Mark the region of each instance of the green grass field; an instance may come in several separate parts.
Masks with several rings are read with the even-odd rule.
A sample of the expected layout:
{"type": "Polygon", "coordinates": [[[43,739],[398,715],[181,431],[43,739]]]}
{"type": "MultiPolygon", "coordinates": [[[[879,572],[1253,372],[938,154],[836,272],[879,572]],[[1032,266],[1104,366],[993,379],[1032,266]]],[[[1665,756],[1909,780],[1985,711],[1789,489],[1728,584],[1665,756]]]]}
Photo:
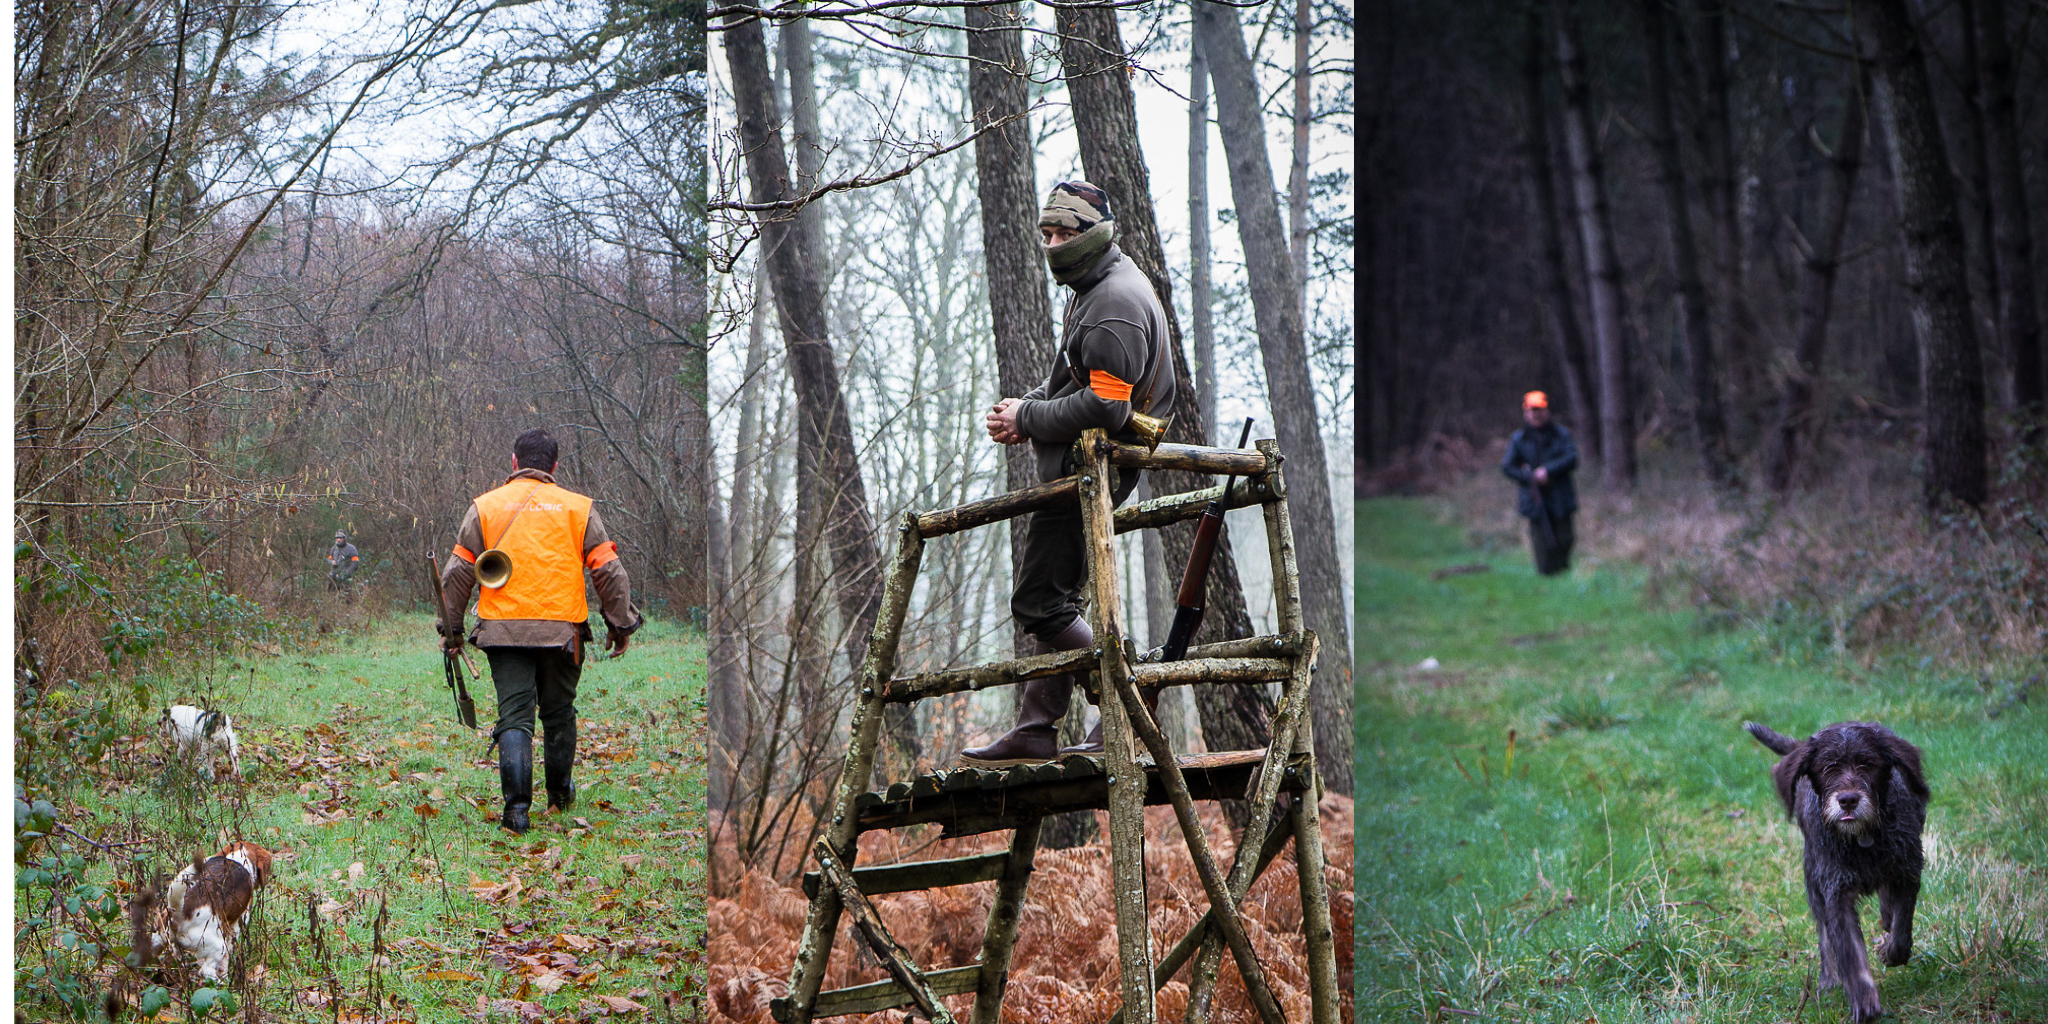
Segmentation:
{"type": "MultiPolygon", "coordinates": [[[[1816,937],[1802,896],[1800,834],[1784,815],[1766,775],[1775,757],[1740,730],[1747,718],[1797,736],[1844,719],[1880,720],[1923,748],[1933,797],[1924,844],[1929,855],[1910,965],[1874,969],[1887,1013],[1906,1021],[2048,1021],[2048,713],[1986,693],[1976,678],[1914,652],[1897,651],[1866,666],[1791,649],[1750,628],[1705,626],[1695,614],[1647,606],[1639,567],[1583,560],[1568,576],[1537,578],[1525,550],[1474,550],[1442,505],[1417,498],[1358,503],[1357,880],[1359,1021],[1833,1021],[1847,1018],[1840,992],[1815,990],[1816,937]],[[1450,566],[1486,568],[1431,578],[1450,566]]],[[[1861,913],[1867,936],[1875,928],[1874,900],[1861,913]]]]}
{"type": "MultiPolygon", "coordinates": [[[[170,871],[237,838],[258,842],[278,856],[240,952],[235,995],[270,1021],[374,1021],[691,1020],[702,1008],[705,645],[700,632],[651,621],[622,660],[586,662],[579,691],[578,803],[566,814],[536,812],[532,831],[517,837],[493,823],[502,804],[494,761],[483,757],[495,703],[488,680],[471,684],[483,730],[472,733],[456,724],[429,618],[421,613],[370,621],[337,631],[313,649],[292,649],[146,678],[112,723],[122,737],[82,770],[21,795],[53,804],[59,831],[32,844],[16,884],[16,998],[32,1019],[67,1019],[52,1001],[66,972],[103,992],[111,984],[135,1006],[150,1007],[158,984],[175,998],[155,1019],[192,1019],[200,984],[188,969],[147,979],[115,966],[129,950],[125,920],[92,921],[92,885],[107,885],[121,902],[136,876],[130,858],[170,871]],[[232,714],[240,738],[244,777],[208,783],[171,764],[153,730],[163,705],[204,701],[232,714]],[[73,872],[60,859],[66,849],[82,858],[73,872]],[[82,881],[85,899],[61,908],[82,881]],[[38,865],[62,877],[39,881],[38,865]],[[61,909],[47,911],[53,886],[61,909]]],[[[545,804],[537,738],[534,788],[537,804],[545,804]]]]}

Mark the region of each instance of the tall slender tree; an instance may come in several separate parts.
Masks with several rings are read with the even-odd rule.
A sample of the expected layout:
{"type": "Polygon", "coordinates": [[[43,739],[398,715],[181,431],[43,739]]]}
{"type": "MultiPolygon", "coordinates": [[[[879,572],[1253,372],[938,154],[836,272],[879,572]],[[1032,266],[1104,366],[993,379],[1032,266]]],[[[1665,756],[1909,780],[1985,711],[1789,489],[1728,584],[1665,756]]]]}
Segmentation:
{"type": "MultiPolygon", "coordinates": [[[[824,535],[832,564],[837,604],[849,637],[848,654],[856,669],[862,659],[881,600],[880,561],[848,414],[840,391],[837,364],[826,323],[821,273],[823,254],[810,246],[790,208],[761,210],[757,218],[763,262],[775,295],[779,323],[798,401],[798,451],[823,489],[824,535]]],[[[732,78],[736,120],[751,194],[755,203],[788,203],[798,197],[781,135],[767,100],[774,93],[761,19],[741,10],[727,15],[724,45],[732,78]]],[[[906,708],[886,720],[891,742],[906,765],[914,761],[920,749],[912,716],[906,708]]]]}
{"type": "MultiPolygon", "coordinates": [[[[1033,139],[1026,113],[1029,106],[1029,69],[1024,56],[1022,17],[1016,4],[991,7],[971,6],[965,10],[970,99],[977,128],[1013,117],[1013,123],[978,136],[974,147],[980,202],[980,217],[998,374],[1002,395],[1022,395],[1037,384],[1051,356],[1052,314],[1046,285],[1047,273],[1037,222],[1039,212],[1033,139]]],[[[1012,491],[1036,483],[1028,445],[1006,448],[1006,482],[1012,491]]],[[[1012,571],[1019,565],[1022,521],[1011,521],[1012,571]]],[[[1025,641],[1020,631],[1014,642],[1021,654],[1025,641]]]]}
{"type": "Polygon", "coordinates": [[[1738,485],[1727,448],[1714,341],[1710,325],[1706,290],[1699,269],[1692,226],[1689,192],[1680,155],[1667,50],[1665,0],[1642,0],[1651,144],[1656,155],[1665,208],[1668,259],[1675,282],[1679,324],[1682,331],[1693,400],[1692,419],[1694,437],[1704,476],[1719,489],[1730,489],[1738,485]]]}
{"type": "Polygon", "coordinates": [[[1216,386],[1209,199],[1208,194],[1209,72],[1201,41],[1198,37],[1191,39],[1188,132],[1191,326],[1198,374],[1197,385],[1204,437],[1217,437],[1216,386]]]}
{"type": "Polygon", "coordinates": [[[1310,130],[1313,114],[1312,105],[1313,83],[1310,59],[1310,43],[1314,23],[1311,0],[1295,0],[1293,13],[1292,140],[1292,159],[1288,189],[1289,211],[1288,228],[1299,318],[1305,323],[1307,319],[1307,289],[1310,194],[1309,190],[1310,130]]]}
{"type": "Polygon", "coordinates": [[[1525,179],[1538,287],[1548,317],[1563,376],[1566,396],[1581,437],[1589,450],[1599,451],[1599,412],[1595,389],[1591,386],[1584,331],[1573,301],[1567,264],[1563,223],[1559,215],[1552,159],[1550,118],[1543,86],[1545,39],[1542,8],[1533,3],[1524,6],[1525,24],[1522,87],[1524,141],[1529,173],[1525,179]]]}
{"type": "Polygon", "coordinates": [[[1879,107],[1887,135],[1905,242],[1907,302],[1920,347],[1920,378],[1925,411],[1923,492],[1931,509],[1953,500],[1977,506],[1988,497],[1983,375],[1966,280],[1963,233],[1954,181],[1925,63],[1924,43],[1905,0],[1874,0],[1860,8],[1858,20],[1876,41],[1879,73],[1879,107]]]}
{"type": "Polygon", "coordinates": [[[1863,152],[1869,79],[1866,71],[1859,66],[1850,69],[1841,123],[1833,150],[1827,153],[1829,169],[1822,200],[1820,226],[1803,254],[1804,271],[1799,298],[1799,317],[1792,364],[1784,382],[1779,413],[1766,449],[1765,478],[1774,492],[1789,490],[1795,477],[1801,433],[1809,433],[1815,386],[1819,379],[1840,265],[1841,248],[1863,152]]]}
{"type": "Polygon", "coordinates": [[[1350,705],[1351,701],[1350,610],[1345,603],[1328,470],[1294,277],[1274,193],[1258,86],[1233,7],[1204,2],[1194,5],[1195,28],[1209,57],[1218,110],[1218,124],[1228,163],[1239,238],[1243,247],[1275,431],[1291,465],[1287,478],[1299,560],[1303,615],[1325,644],[1311,692],[1318,768],[1329,787],[1347,794],[1351,789],[1350,705]]]}
{"type": "Polygon", "coordinates": [[[1637,475],[1634,430],[1634,397],[1621,265],[1615,241],[1602,160],[1593,124],[1590,84],[1578,24],[1569,0],[1552,0],[1565,105],[1565,135],[1572,168],[1574,195],[1597,350],[1601,421],[1601,458],[1603,482],[1615,490],[1631,490],[1637,475]]]}
{"type": "Polygon", "coordinates": [[[1988,190],[1993,216],[1992,242],[1997,271],[1998,322],[2002,347],[2010,362],[2015,403],[2039,416],[2048,393],[2048,378],[2044,378],[2040,317],[2037,301],[2031,210],[2027,195],[2018,124],[2013,46],[2008,33],[2003,0],[1978,0],[1976,18],[1982,69],[1988,190]]]}
{"type": "MultiPolygon", "coordinates": [[[[1118,222],[1118,244],[1152,282],[1168,317],[1174,371],[1183,385],[1175,392],[1173,441],[1198,444],[1210,443],[1202,428],[1199,398],[1188,368],[1152,204],[1148,172],[1139,145],[1134,102],[1129,82],[1130,68],[1113,10],[1102,8],[1062,8],[1058,15],[1063,73],[1072,105],[1084,174],[1108,194],[1118,222]]],[[[1248,749],[1266,745],[1272,704],[1261,689],[1249,687],[1196,687],[1196,700],[1204,738],[1211,750],[1248,749]]],[[[1204,598],[1208,612],[1197,640],[1204,642],[1253,635],[1227,529],[1216,545],[1204,598]]],[[[1161,541],[1169,567],[1185,566],[1194,544],[1192,523],[1162,530],[1161,541]]],[[[1156,490],[1177,494],[1213,485],[1199,473],[1161,472],[1154,474],[1156,490]]],[[[1233,820],[1242,813],[1243,802],[1232,801],[1233,820]]]]}

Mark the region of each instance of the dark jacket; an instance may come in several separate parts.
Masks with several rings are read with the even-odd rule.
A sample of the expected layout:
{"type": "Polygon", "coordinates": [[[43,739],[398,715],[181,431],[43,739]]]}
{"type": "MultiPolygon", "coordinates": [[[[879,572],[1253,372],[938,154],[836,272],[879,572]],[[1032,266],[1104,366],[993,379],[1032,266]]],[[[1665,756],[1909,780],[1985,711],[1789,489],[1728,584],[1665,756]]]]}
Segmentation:
{"type": "Polygon", "coordinates": [[[1573,477],[1579,458],[1575,443],[1568,429],[1553,422],[1542,428],[1524,427],[1511,436],[1501,466],[1503,473],[1518,484],[1517,513],[1533,520],[1541,515],[1537,494],[1541,491],[1550,516],[1569,515],[1577,510],[1578,505],[1573,477]],[[1534,484],[1531,470],[1537,466],[1546,467],[1550,481],[1540,489],[1534,484]]]}
{"type": "Polygon", "coordinates": [[[328,556],[331,577],[338,580],[348,580],[359,568],[359,551],[353,544],[345,542],[329,549],[328,556]]]}
{"type": "Polygon", "coordinates": [[[1129,426],[1132,410],[1163,417],[1175,399],[1177,383],[1171,359],[1165,313],[1148,277],[1112,243],[1093,270],[1071,284],[1075,292],[1065,311],[1060,349],[1046,380],[1024,396],[1017,413],[1018,428],[1032,443],[1041,480],[1050,481],[1066,474],[1062,461],[1085,429],[1101,427],[1115,439],[1136,443],[1139,437],[1129,426]],[[1066,365],[1111,374],[1132,388],[1130,400],[1112,401],[1076,381],[1066,365]],[[1151,386],[1149,406],[1142,404],[1148,382],[1151,386]]]}

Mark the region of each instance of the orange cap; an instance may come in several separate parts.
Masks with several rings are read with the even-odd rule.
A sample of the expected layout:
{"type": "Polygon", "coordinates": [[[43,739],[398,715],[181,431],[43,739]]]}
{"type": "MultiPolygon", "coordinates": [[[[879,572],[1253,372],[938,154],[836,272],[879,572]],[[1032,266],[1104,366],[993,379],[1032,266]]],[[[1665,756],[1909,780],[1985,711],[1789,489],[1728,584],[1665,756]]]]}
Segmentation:
{"type": "Polygon", "coordinates": [[[1541,391],[1530,391],[1523,396],[1523,408],[1548,408],[1548,403],[1547,395],[1541,391]]]}

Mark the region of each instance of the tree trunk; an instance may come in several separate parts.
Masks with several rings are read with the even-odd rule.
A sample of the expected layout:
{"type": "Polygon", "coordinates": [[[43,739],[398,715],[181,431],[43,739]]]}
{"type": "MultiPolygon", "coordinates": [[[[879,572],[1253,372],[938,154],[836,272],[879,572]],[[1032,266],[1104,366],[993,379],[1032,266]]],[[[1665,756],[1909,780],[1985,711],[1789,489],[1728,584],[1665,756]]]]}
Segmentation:
{"type": "Polygon", "coordinates": [[[1998,325],[2013,374],[2015,404],[2038,417],[2048,389],[2048,381],[2044,381],[2040,322],[2033,266],[2031,213],[2026,194],[2016,112],[2014,55],[2008,38],[2002,0],[1978,0],[1978,27],[1983,68],[1989,194],[1993,213],[1993,245],[1997,267],[1998,325]]]}
{"type": "Polygon", "coordinates": [[[1233,7],[1204,2],[1195,7],[1195,31],[1202,36],[1216,92],[1219,128],[1227,157],[1239,236],[1243,247],[1275,429],[1290,464],[1287,479],[1299,561],[1303,612],[1307,625],[1324,639],[1311,692],[1318,767],[1327,785],[1339,793],[1351,793],[1351,706],[1350,611],[1345,602],[1329,478],[1296,285],[1274,194],[1256,78],[1233,7]]]}
{"type": "MultiPolygon", "coordinates": [[[[1199,396],[1189,373],[1151,203],[1148,177],[1139,144],[1127,61],[1113,11],[1099,8],[1062,8],[1058,14],[1063,71],[1071,99],[1083,168],[1092,183],[1105,190],[1117,215],[1119,246],[1150,279],[1167,315],[1178,387],[1173,407],[1174,424],[1169,441],[1208,445],[1202,426],[1199,396]]],[[[1204,736],[1212,750],[1251,749],[1267,744],[1272,702],[1261,687],[1196,687],[1196,700],[1204,736]]],[[[1253,635],[1227,530],[1216,544],[1204,597],[1208,611],[1197,642],[1211,642],[1253,635]]],[[[1194,547],[1192,522],[1160,531],[1168,569],[1178,573],[1194,547]]],[[[1171,495],[1214,485],[1206,476],[1177,472],[1158,472],[1153,476],[1155,490],[1171,495]]],[[[1226,804],[1233,823],[1242,826],[1246,805],[1240,800],[1226,804]]]]}
{"type": "Polygon", "coordinates": [[[1748,275],[1738,184],[1739,174],[1729,94],[1727,18],[1726,0],[1706,0],[1702,8],[1703,30],[1701,44],[1705,80],[1702,99],[1707,175],[1702,184],[1717,224],[1715,257],[1726,313],[1726,357],[1732,371],[1734,430],[1746,438],[1754,421],[1749,411],[1761,394],[1761,328],[1749,300],[1748,275]]]}
{"type": "MultiPolygon", "coordinates": [[[[818,268],[823,255],[811,247],[786,210],[759,213],[761,255],[774,292],[786,354],[797,396],[799,458],[812,460],[825,491],[826,539],[837,583],[836,597],[849,640],[848,655],[856,670],[863,658],[881,598],[880,561],[847,411],[841,396],[836,361],[826,326],[824,291],[818,268]]],[[[732,76],[736,120],[754,202],[789,200],[796,195],[782,139],[768,104],[773,89],[761,20],[737,11],[728,17],[724,43],[732,76]]],[[[904,764],[914,763],[920,749],[913,719],[907,708],[887,720],[889,736],[904,764]]]]}
{"type": "Polygon", "coordinates": [[[1694,242],[1690,208],[1672,104],[1664,0],[1643,0],[1651,145],[1656,155],[1666,211],[1666,225],[1671,269],[1677,286],[1678,312],[1684,340],[1693,400],[1692,425],[1703,475],[1718,490],[1732,490],[1739,486],[1729,460],[1717,369],[1705,287],[1701,279],[1694,242]]]}
{"type": "MultiPolygon", "coordinates": [[[[1047,269],[1037,225],[1039,212],[1034,151],[1028,120],[1021,118],[1001,130],[979,136],[975,143],[982,232],[997,366],[1001,396],[1022,396],[1039,382],[1052,354],[1052,314],[1046,286],[1047,269]]],[[[1023,56],[1021,18],[1015,5],[966,8],[970,98],[977,127],[1023,112],[1029,107],[1028,67],[1023,56]]],[[[1030,445],[1006,447],[1006,485],[1012,492],[1037,483],[1030,445]]],[[[1027,520],[1021,517],[1010,521],[1012,578],[1021,564],[1021,534],[1027,520]]],[[[1018,657],[1028,653],[1028,635],[1017,629],[1012,646],[1018,657]]]]}
{"type": "Polygon", "coordinates": [[[1289,181],[1289,241],[1294,274],[1298,318],[1305,324],[1307,319],[1306,278],[1308,274],[1309,200],[1308,170],[1312,91],[1309,42],[1313,25],[1310,0],[1295,0],[1294,19],[1294,56],[1292,125],[1293,135],[1292,163],[1289,181]]]}
{"type": "Polygon", "coordinates": [[[1574,308],[1567,267],[1562,223],[1558,213],[1550,144],[1551,133],[1547,106],[1543,97],[1543,30],[1541,9],[1533,5],[1524,8],[1527,26],[1523,68],[1524,118],[1530,175],[1526,176],[1535,246],[1539,253],[1535,275],[1551,321],[1552,334],[1562,368],[1567,400],[1587,449],[1599,451],[1599,412],[1587,372],[1588,365],[1583,328],[1574,308]]]}
{"type": "Polygon", "coordinates": [[[731,553],[721,503],[713,499],[709,509],[710,526],[709,565],[712,599],[707,621],[709,635],[708,684],[711,754],[707,778],[707,804],[713,810],[729,813],[738,803],[737,770],[739,752],[743,749],[746,734],[744,705],[747,699],[739,662],[742,639],[733,613],[738,603],[727,596],[733,579],[731,553]]]}
{"type": "Polygon", "coordinates": [[[1860,8],[1878,49],[1880,113],[1887,132],[1905,242],[1907,303],[1920,345],[1920,376],[1924,407],[1925,497],[1930,509],[1939,509],[1951,499],[1978,506],[1988,497],[1983,380],[1977,339],[1970,311],[1963,238],[1955,187],[1924,61],[1923,47],[1905,0],[1874,0],[1860,8]]]}
{"type": "Polygon", "coordinates": [[[1598,362],[1598,387],[1600,394],[1602,478],[1613,491],[1632,490],[1637,473],[1634,445],[1634,416],[1629,344],[1620,267],[1591,110],[1590,88],[1576,20],[1570,9],[1570,0],[1553,0],[1565,107],[1565,134],[1573,172],[1573,190],[1587,276],[1598,362]]]}
{"type": "MultiPolygon", "coordinates": [[[[1956,173],[1958,208],[1964,224],[1964,239],[1968,261],[1965,281],[1971,287],[1973,321],[1995,345],[2000,339],[1997,316],[2000,307],[1996,258],[1993,249],[1994,215],[1987,176],[1985,97],[1978,53],[1980,0],[1961,0],[1956,4],[1960,23],[1960,54],[1953,66],[1953,76],[1963,98],[1963,116],[1950,126],[1961,133],[1951,154],[1951,169],[1956,173]]],[[[1996,360],[1998,356],[2012,356],[1994,349],[1993,374],[2005,369],[2010,363],[1996,360]]],[[[2010,389],[1998,389],[2005,394],[2011,394],[2010,389]]]]}
{"type": "MultiPolygon", "coordinates": [[[[818,182],[824,158],[824,143],[819,121],[813,70],[811,34],[808,18],[793,18],[781,21],[778,42],[789,99],[791,143],[799,174],[797,188],[800,193],[811,191],[818,182]]],[[[797,219],[811,252],[824,252],[822,207],[807,206],[797,211],[797,219]]]]}
{"type": "Polygon", "coordinates": [[[1188,164],[1189,171],[1190,267],[1190,302],[1193,339],[1198,370],[1197,387],[1203,437],[1217,437],[1216,385],[1211,273],[1210,213],[1208,194],[1208,108],[1209,76],[1207,60],[1199,38],[1191,39],[1188,164]]]}
{"type": "Polygon", "coordinates": [[[1839,269],[1840,248],[1862,156],[1868,76],[1857,69],[1851,69],[1838,141],[1829,157],[1830,172],[1822,201],[1820,230],[1810,241],[1799,300],[1799,323],[1792,368],[1784,383],[1780,411],[1766,454],[1767,485],[1782,493],[1790,489],[1796,473],[1800,433],[1812,434],[1807,422],[1812,413],[1814,387],[1819,377],[1831,313],[1833,292],[1839,269]]]}

